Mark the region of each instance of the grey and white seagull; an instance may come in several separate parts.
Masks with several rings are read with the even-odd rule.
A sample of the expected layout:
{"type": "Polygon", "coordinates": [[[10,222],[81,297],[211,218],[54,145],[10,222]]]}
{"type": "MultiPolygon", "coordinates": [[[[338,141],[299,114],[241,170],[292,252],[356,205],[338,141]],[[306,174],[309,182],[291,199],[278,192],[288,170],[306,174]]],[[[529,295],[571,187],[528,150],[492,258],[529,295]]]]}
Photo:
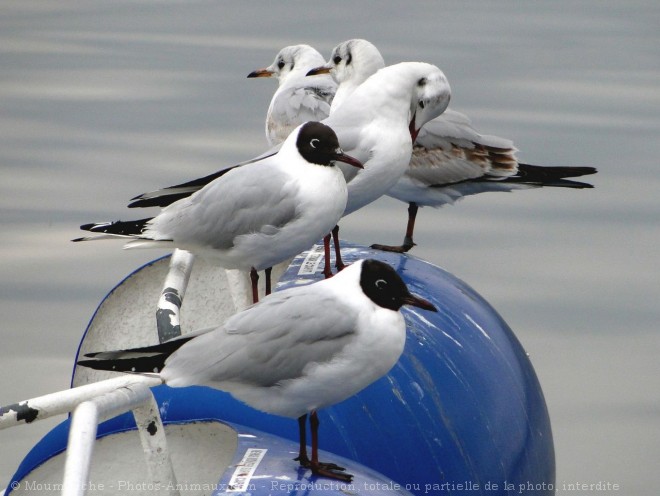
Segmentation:
{"type": "Polygon", "coordinates": [[[287,139],[277,153],[240,167],[232,168],[191,195],[169,205],[153,218],[136,220],[85,224],[80,228],[99,235],[79,238],[74,241],[104,238],[123,238],[129,240],[124,248],[147,248],[171,246],[205,257],[223,267],[250,271],[252,277],[253,300],[257,301],[256,274],[305,250],[331,230],[343,214],[347,199],[347,187],[342,173],[335,165],[336,160],[346,163],[352,167],[361,168],[362,164],[341,150],[335,133],[329,126],[316,122],[308,122],[298,127],[287,139]]]}
{"type": "MultiPolygon", "coordinates": [[[[336,132],[341,146],[344,151],[363,163],[364,168],[358,175],[349,167],[341,167],[348,184],[348,201],[343,215],[347,215],[370,203],[389,191],[406,171],[411,158],[413,142],[425,123],[439,115],[445,110],[449,102],[451,90],[444,73],[437,66],[421,62],[404,62],[381,69],[369,77],[345,99],[344,104],[323,121],[336,132]]],[[[191,194],[219,176],[226,173],[225,169],[207,176],[184,183],[144,194],[134,198],[129,207],[166,206],[175,201],[191,194]]],[[[336,245],[337,263],[339,267],[343,265],[336,245]]],[[[276,152],[272,150],[262,156],[268,156],[276,152]]],[[[326,266],[326,276],[330,269],[326,266]]]]}
{"type": "Polygon", "coordinates": [[[399,310],[405,304],[436,312],[431,303],[410,293],[405,284],[393,268],[382,262],[368,259],[356,262],[330,279],[273,293],[247,309],[231,317],[222,326],[184,336],[156,345],[129,350],[92,353],[80,365],[103,370],[158,373],[165,384],[174,387],[205,385],[226,391],[252,407],[269,413],[298,419],[300,439],[299,463],[317,475],[348,481],[353,477],[340,466],[318,461],[318,410],[345,400],[386,374],[397,362],[404,348],[406,331],[405,321],[399,310]],[[312,457],[308,458],[306,446],[306,422],[309,414],[311,423],[312,457]]]}
{"type": "MultiPolygon", "coordinates": [[[[425,124],[416,137],[411,159],[405,171],[386,194],[408,204],[409,219],[403,243],[399,246],[375,245],[371,247],[390,251],[405,252],[414,246],[413,237],[414,225],[418,208],[424,206],[439,207],[446,204],[452,204],[463,197],[489,191],[510,191],[545,186],[576,188],[592,188],[591,184],[564,179],[596,173],[594,167],[545,167],[519,163],[516,157],[517,150],[511,140],[494,136],[480,134],[473,128],[467,116],[448,108],[444,113],[425,124]]],[[[330,112],[332,117],[364,82],[385,65],[383,57],[374,45],[364,39],[352,39],[335,46],[327,63],[309,72],[312,76],[317,74],[332,75],[339,84],[330,112]]]]}
{"type": "Polygon", "coordinates": [[[308,71],[324,63],[324,58],[318,51],[308,45],[301,44],[284,47],[277,54],[272,64],[264,68],[252,71],[247,78],[276,78],[279,82],[278,87],[272,98],[267,112],[265,128],[267,139],[271,147],[282,143],[294,128],[307,121],[321,121],[329,115],[331,102],[335,94],[337,84],[331,76],[306,77],[308,71]]]}

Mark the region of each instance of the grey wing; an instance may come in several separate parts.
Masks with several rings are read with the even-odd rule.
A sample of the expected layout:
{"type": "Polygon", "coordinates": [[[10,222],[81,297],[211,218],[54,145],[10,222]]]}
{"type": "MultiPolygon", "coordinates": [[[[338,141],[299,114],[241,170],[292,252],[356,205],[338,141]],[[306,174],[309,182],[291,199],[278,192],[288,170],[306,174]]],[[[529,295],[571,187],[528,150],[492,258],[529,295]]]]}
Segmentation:
{"type": "MultiPolygon", "coordinates": [[[[274,294],[260,304],[234,316],[221,328],[188,343],[172,356],[166,367],[172,375],[177,372],[190,377],[195,376],[195,383],[229,382],[263,386],[270,386],[279,382],[301,376],[305,368],[311,364],[328,362],[340,353],[355,334],[356,315],[354,310],[337,304],[337,302],[317,291],[294,291],[274,294]]],[[[309,288],[296,288],[302,290],[309,288]]]]}
{"type": "Polygon", "coordinates": [[[516,149],[510,140],[493,136],[480,134],[472,126],[466,115],[448,109],[444,114],[426,124],[422,129],[416,141],[410,168],[406,172],[411,178],[423,184],[437,186],[472,180],[487,176],[504,177],[515,174],[517,170],[516,149]]]}
{"type": "Polygon", "coordinates": [[[266,159],[274,155],[279,151],[281,144],[278,144],[256,157],[240,163],[223,167],[213,173],[203,177],[194,179],[187,182],[141,194],[133,198],[128,206],[130,208],[143,208],[157,206],[162,207],[166,207],[183,198],[188,197],[201,189],[234,168],[266,159]]]}
{"type": "Polygon", "coordinates": [[[243,166],[229,172],[194,194],[167,207],[154,219],[145,234],[164,239],[182,240],[216,249],[228,249],[233,246],[235,238],[240,235],[260,232],[272,234],[286,224],[297,217],[296,199],[297,187],[294,182],[289,180],[289,176],[274,167],[269,166],[269,158],[259,162],[243,166]]]}

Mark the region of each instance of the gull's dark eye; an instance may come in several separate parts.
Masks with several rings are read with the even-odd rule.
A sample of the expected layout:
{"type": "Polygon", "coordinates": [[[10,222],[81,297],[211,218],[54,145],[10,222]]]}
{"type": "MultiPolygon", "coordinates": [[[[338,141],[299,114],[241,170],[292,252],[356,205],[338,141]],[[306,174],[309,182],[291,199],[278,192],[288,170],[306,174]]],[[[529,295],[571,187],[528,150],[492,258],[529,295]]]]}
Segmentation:
{"type": "Polygon", "coordinates": [[[419,107],[422,109],[424,109],[425,105],[424,101],[420,101],[419,103],[419,107]]]}
{"type": "Polygon", "coordinates": [[[279,60],[277,65],[280,70],[285,66],[285,64],[283,60],[279,60]]]}
{"type": "Polygon", "coordinates": [[[375,283],[376,288],[380,289],[384,289],[387,285],[389,283],[383,279],[378,279],[375,283]]]}
{"type": "Polygon", "coordinates": [[[425,86],[427,82],[427,80],[426,78],[422,78],[417,82],[418,86],[425,86]]]}
{"type": "Polygon", "coordinates": [[[321,141],[319,139],[315,138],[310,141],[310,146],[315,149],[317,148],[317,144],[321,141]]]}
{"type": "Polygon", "coordinates": [[[340,56],[336,55],[333,59],[333,63],[336,65],[338,65],[342,60],[342,58],[340,56]]]}

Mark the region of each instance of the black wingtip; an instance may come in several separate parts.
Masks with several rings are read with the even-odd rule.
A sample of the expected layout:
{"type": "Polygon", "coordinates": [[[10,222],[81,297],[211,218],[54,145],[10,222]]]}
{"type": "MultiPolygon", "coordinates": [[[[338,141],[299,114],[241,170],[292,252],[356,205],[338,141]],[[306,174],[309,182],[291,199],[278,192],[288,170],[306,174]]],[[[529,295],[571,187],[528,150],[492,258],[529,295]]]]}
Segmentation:
{"type": "Polygon", "coordinates": [[[193,193],[187,192],[188,193],[172,194],[143,199],[142,196],[137,197],[126,206],[129,208],[138,208],[159,207],[163,208],[179,200],[189,196],[193,193]]]}
{"type": "Polygon", "coordinates": [[[598,171],[595,167],[587,166],[541,166],[525,163],[519,163],[518,165],[520,172],[534,176],[552,178],[566,178],[577,177],[596,174],[598,171]]]}
{"type": "Polygon", "coordinates": [[[96,370],[113,370],[113,367],[108,368],[108,364],[104,363],[108,361],[98,360],[80,360],[76,362],[76,364],[83,367],[90,368],[96,370]]]}
{"type": "Polygon", "coordinates": [[[165,362],[170,355],[195,336],[182,336],[159,344],[123,350],[95,352],[86,353],[84,356],[89,359],[78,360],[77,364],[81,366],[98,370],[104,370],[122,372],[129,372],[148,373],[161,371],[164,366],[165,362]]]}
{"type": "Polygon", "coordinates": [[[163,368],[165,358],[161,356],[149,357],[130,359],[99,359],[81,360],[77,361],[77,365],[95,370],[99,370],[119,372],[152,373],[158,373],[163,368]]]}
{"type": "Polygon", "coordinates": [[[540,184],[543,186],[560,187],[578,189],[593,189],[594,185],[584,182],[576,181],[565,179],[558,179],[557,181],[540,184]]]}
{"type": "Polygon", "coordinates": [[[135,368],[126,364],[118,365],[118,363],[112,360],[77,360],[77,365],[95,370],[113,371],[122,372],[136,372],[135,368]]]}

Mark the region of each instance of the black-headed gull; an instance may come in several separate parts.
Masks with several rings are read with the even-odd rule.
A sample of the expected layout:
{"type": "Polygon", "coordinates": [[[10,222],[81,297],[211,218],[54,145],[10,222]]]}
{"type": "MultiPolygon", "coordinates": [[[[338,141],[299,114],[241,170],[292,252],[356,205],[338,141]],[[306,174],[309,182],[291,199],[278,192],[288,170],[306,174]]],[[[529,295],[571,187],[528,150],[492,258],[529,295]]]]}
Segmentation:
{"type": "MultiPolygon", "coordinates": [[[[407,151],[404,141],[410,140],[406,133],[386,122],[387,117],[377,122],[377,113],[371,109],[382,109],[387,106],[392,93],[388,91],[375,91],[371,88],[362,92],[361,96],[349,102],[351,112],[367,116],[350,123],[351,117],[344,116],[325,122],[340,129],[340,142],[354,142],[361,139],[367,144],[359,143],[351,149],[362,148],[367,174],[363,177],[345,169],[346,178],[349,183],[349,198],[345,214],[349,214],[378,198],[390,187],[403,172],[403,161],[399,157],[407,151]],[[379,148],[388,148],[386,152],[374,151],[374,135],[378,136],[379,148]],[[365,138],[356,138],[361,133],[365,138]]],[[[314,77],[307,77],[307,72],[325,62],[319,52],[307,45],[297,45],[283,48],[269,67],[254,71],[247,77],[277,76],[281,83],[273,97],[266,118],[266,133],[271,145],[275,145],[287,129],[301,120],[321,120],[328,116],[330,105],[321,106],[317,104],[319,86],[323,88],[323,95],[334,95],[336,84],[333,78],[327,74],[314,77]],[[301,103],[307,100],[312,102],[301,112],[301,103]],[[312,83],[319,78],[317,85],[312,83]],[[329,79],[334,86],[329,85],[329,79]]],[[[438,112],[443,111],[449,99],[449,87],[442,74],[439,97],[434,102],[431,96],[436,88],[429,89],[433,84],[430,80],[433,76],[428,76],[425,81],[427,94],[421,105],[437,105],[438,112]]],[[[411,115],[417,114],[418,123],[412,125],[418,129],[425,119],[415,106],[411,106],[411,115]]],[[[334,229],[338,266],[342,266],[337,238],[338,227],[334,229]]],[[[329,256],[326,252],[325,275],[330,275],[329,256]]],[[[387,78],[377,79],[379,85],[390,84],[387,78]]],[[[343,92],[347,97],[355,88],[343,92]]],[[[325,238],[327,251],[329,238],[325,238]]],[[[410,123],[399,118],[399,122],[410,123]]],[[[360,78],[360,84],[367,78],[360,78]]],[[[414,102],[417,106],[420,100],[414,102]]]]}
{"type": "MultiPolygon", "coordinates": [[[[423,205],[437,207],[452,203],[465,196],[490,191],[505,191],[544,186],[580,188],[591,188],[590,184],[564,179],[596,173],[593,167],[543,167],[519,163],[516,157],[516,149],[511,141],[507,139],[480,134],[472,127],[469,119],[461,113],[448,109],[444,113],[426,124],[417,137],[409,166],[405,172],[386,194],[409,204],[409,220],[402,246],[373,245],[373,247],[390,251],[405,252],[414,246],[413,237],[414,224],[418,208],[423,205]]],[[[333,49],[330,59],[325,65],[310,71],[310,75],[330,73],[339,84],[331,109],[331,115],[340,110],[347,99],[364,81],[386,64],[377,48],[367,40],[353,39],[342,43],[333,49]]]]}
{"type": "Polygon", "coordinates": [[[279,85],[271,100],[267,113],[266,122],[266,136],[270,145],[274,146],[284,141],[294,128],[307,121],[321,121],[329,115],[331,103],[335,93],[337,85],[332,76],[307,77],[308,71],[324,63],[324,58],[319,52],[310,46],[302,44],[284,47],[276,56],[273,62],[270,66],[251,72],[247,77],[251,78],[274,77],[278,79],[279,85]]]}
{"type": "Polygon", "coordinates": [[[412,295],[394,269],[381,261],[361,259],[332,278],[271,294],[255,305],[229,318],[222,326],[178,338],[158,345],[129,350],[88,354],[89,360],[78,361],[80,365],[103,370],[159,373],[164,382],[173,387],[205,385],[226,391],[252,407],[266,412],[299,420],[300,442],[299,463],[319,475],[349,481],[352,477],[335,464],[323,464],[318,461],[318,410],[345,400],[386,374],[395,365],[404,349],[406,326],[399,309],[405,304],[431,311],[437,311],[428,301],[412,295]],[[306,447],[306,420],[309,413],[312,432],[312,459],[308,459],[306,447]]]}
{"type": "MultiPolygon", "coordinates": [[[[356,174],[347,167],[341,167],[348,183],[348,199],[344,215],[349,214],[382,196],[397,182],[407,169],[412,152],[412,143],[425,123],[439,115],[445,110],[449,102],[451,91],[448,81],[442,71],[434,65],[421,62],[404,62],[381,69],[369,77],[353,92],[347,96],[343,104],[323,122],[334,129],[344,151],[363,163],[364,168],[360,174],[356,174]]],[[[165,206],[191,193],[225,173],[226,169],[202,178],[141,195],[135,198],[129,207],[165,206]]],[[[338,255],[338,266],[343,266],[338,255]]],[[[265,156],[275,152],[269,151],[265,156]]]]}
{"type": "Polygon", "coordinates": [[[74,241],[111,237],[130,238],[125,248],[160,247],[173,246],[207,258],[226,268],[250,270],[253,281],[253,300],[257,300],[256,285],[256,271],[266,269],[293,256],[308,248],[332,229],[343,214],[347,199],[347,188],[342,172],[335,166],[335,161],[341,161],[355,167],[362,167],[359,161],[344,153],[340,147],[335,133],[329,126],[316,122],[308,122],[298,127],[286,140],[277,154],[249,164],[231,169],[192,195],[176,202],[165,208],[155,217],[136,221],[86,224],[80,228],[101,235],[81,238],[74,241]]]}

